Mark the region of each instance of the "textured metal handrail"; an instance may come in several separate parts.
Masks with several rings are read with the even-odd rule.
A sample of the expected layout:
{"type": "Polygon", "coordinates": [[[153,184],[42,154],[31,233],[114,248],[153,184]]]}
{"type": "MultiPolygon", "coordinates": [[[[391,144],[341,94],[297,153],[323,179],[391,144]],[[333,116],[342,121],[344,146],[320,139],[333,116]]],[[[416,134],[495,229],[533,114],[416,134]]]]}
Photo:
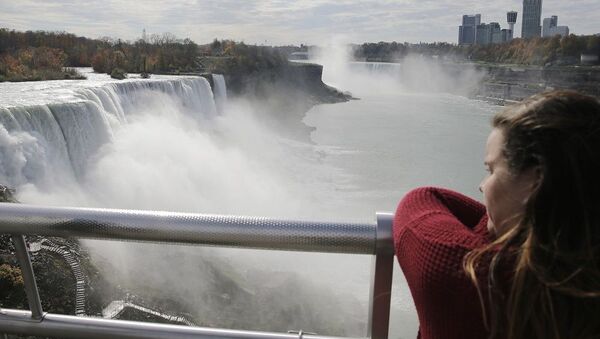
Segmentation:
{"type": "Polygon", "coordinates": [[[182,338],[207,339],[230,339],[234,338],[243,339],[350,339],[337,337],[305,334],[301,336],[297,334],[250,331],[194,327],[180,325],[114,320],[86,317],[79,317],[56,314],[45,314],[43,321],[31,321],[31,312],[18,310],[1,310],[0,315],[0,338],[2,332],[11,333],[19,333],[36,336],[45,337],[99,339],[112,338],[163,338],[167,339],[182,338]]]}
{"type": "MultiPolygon", "coordinates": [[[[260,332],[212,329],[195,327],[187,328],[181,326],[83,318],[44,313],[40,303],[35,279],[23,235],[33,235],[198,244],[207,245],[279,250],[333,253],[374,254],[369,309],[368,338],[384,339],[388,337],[389,317],[393,264],[392,227],[392,215],[387,213],[377,213],[377,224],[341,223],[281,220],[269,218],[144,211],[31,206],[25,205],[0,203],[0,234],[12,234],[20,265],[24,273],[23,277],[31,312],[0,309],[0,332],[33,335],[54,335],[63,337],[116,338],[141,338],[146,337],[163,338],[186,337],[210,338],[214,337],[233,338],[294,338],[295,335],[260,332]]],[[[300,330],[299,338],[313,338],[300,330]]]]}
{"type": "Polygon", "coordinates": [[[0,234],[39,235],[46,236],[130,240],[182,243],[278,250],[336,253],[376,254],[376,224],[340,223],[280,220],[262,217],[247,217],[148,211],[80,208],[46,207],[16,204],[0,204],[0,234]]]}

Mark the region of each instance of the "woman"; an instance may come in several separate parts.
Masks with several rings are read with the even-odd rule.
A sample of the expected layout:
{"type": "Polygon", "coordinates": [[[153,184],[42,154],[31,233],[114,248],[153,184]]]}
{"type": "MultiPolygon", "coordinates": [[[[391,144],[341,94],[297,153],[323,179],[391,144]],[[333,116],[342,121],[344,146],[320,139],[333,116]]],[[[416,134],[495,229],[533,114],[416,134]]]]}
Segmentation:
{"type": "Polygon", "coordinates": [[[496,115],[493,120],[493,129],[487,141],[485,163],[489,173],[480,186],[486,207],[460,194],[443,189],[423,188],[410,192],[400,203],[394,221],[394,238],[396,253],[414,298],[419,318],[420,338],[600,338],[600,104],[597,99],[566,91],[557,91],[537,95],[496,115]]]}

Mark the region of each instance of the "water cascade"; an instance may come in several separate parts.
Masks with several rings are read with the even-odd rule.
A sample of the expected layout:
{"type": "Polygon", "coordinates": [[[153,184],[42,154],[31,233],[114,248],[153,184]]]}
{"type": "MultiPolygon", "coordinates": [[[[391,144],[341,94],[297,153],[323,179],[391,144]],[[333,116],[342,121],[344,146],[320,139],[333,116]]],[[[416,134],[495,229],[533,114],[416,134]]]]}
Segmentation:
{"type": "Polygon", "coordinates": [[[0,107],[0,168],[0,182],[15,188],[28,183],[42,187],[58,180],[79,180],[85,175],[89,159],[104,145],[112,140],[114,132],[126,124],[138,114],[142,113],[149,105],[156,104],[152,97],[163,96],[169,99],[177,108],[177,112],[200,122],[209,120],[216,115],[217,110],[208,81],[203,78],[183,78],[178,80],[160,81],[141,81],[105,84],[104,86],[77,89],[75,93],[76,102],[29,106],[0,107]]]}
{"type": "Polygon", "coordinates": [[[223,75],[219,74],[212,74],[212,77],[214,85],[215,102],[217,107],[217,111],[221,114],[224,110],[224,106],[227,100],[227,92],[225,79],[223,75]]]}

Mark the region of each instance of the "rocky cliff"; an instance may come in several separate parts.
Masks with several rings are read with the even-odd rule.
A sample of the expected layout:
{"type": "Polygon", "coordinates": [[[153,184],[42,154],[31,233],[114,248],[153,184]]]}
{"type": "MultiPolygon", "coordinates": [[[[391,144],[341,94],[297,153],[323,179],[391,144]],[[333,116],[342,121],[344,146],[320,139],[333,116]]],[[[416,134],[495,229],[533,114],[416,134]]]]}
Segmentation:
{"type": "Polygon", "coordinates": [[[248,95],[253,96],[259,99],[268,99],[276,95],[286,93],[284,94],[295,96],[301,96],[309,100],[314,104],[344,102],[350,99],[351,95],[343,93],[323,83],[322,78],[323,66],[315,64],[305,63],[290,63],[284,67],[268,69],[258,72],[247,74],[225,74],[228,90],[235,95],[248,95]]]}
{"type": "Polygon", "coordinates": [[[486,74],[475,96],[489,100],[510,101],[518,101],[540,92],[557,89],[566,89],[575,90],[593,96],[600,97],[600,67],[541,67],[519,66],[497,65],[481,65],[476,67],[486,74]]]}
{"type": "Polygon", "coordinates": [[[228,96],[242,98],[248,102],[259,117],[267,124],[289,137],[305,140],[309,138],[309,133],[312,129],[303,124],[301,120],[309,109],[315,105],[344,102],[353,99],[351,93],[343,93],[334,88],[322,82],[323,66],[315,64],[291,62],[282,67],[271,68],[249,73],[238,73],[224,74],[227,86],[228,96]]]}

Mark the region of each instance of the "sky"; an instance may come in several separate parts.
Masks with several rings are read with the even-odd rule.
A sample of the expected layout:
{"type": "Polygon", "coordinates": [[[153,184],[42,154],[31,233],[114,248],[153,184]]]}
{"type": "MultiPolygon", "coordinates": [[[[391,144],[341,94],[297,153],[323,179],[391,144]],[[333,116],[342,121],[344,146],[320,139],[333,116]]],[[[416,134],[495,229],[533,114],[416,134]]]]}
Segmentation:
{"type": "MultiPolygon", "coordinates": [[[[409,42],[431,42],[442,41],[456,43],[463,14],[482,14],[482,22],[498,22],[506,29],[506,11],[513,10],[519,12],[515,36],[520,36],[521,26],[522,0],[393,0],[364,1],[352,0],[149,0],[142,1],[122,0],[88,1],[64,0],[0,0],[0,27],[23,31],[30,30],[64,31],[92,38],[109,37],[133,40],[140,38],[144,28],[148,35],[169,32],[180,38],[189,38],[200,44],[211,42],[214,38],[229,39],[254,44],[276,45],[323,44],[332,40],[356,43],[386,41],[409,42]]],[[[542,17],[558,15],[560,25],[568,25],[573,34],[600,34],[600,0],[544,0],[542,17]]]]}

